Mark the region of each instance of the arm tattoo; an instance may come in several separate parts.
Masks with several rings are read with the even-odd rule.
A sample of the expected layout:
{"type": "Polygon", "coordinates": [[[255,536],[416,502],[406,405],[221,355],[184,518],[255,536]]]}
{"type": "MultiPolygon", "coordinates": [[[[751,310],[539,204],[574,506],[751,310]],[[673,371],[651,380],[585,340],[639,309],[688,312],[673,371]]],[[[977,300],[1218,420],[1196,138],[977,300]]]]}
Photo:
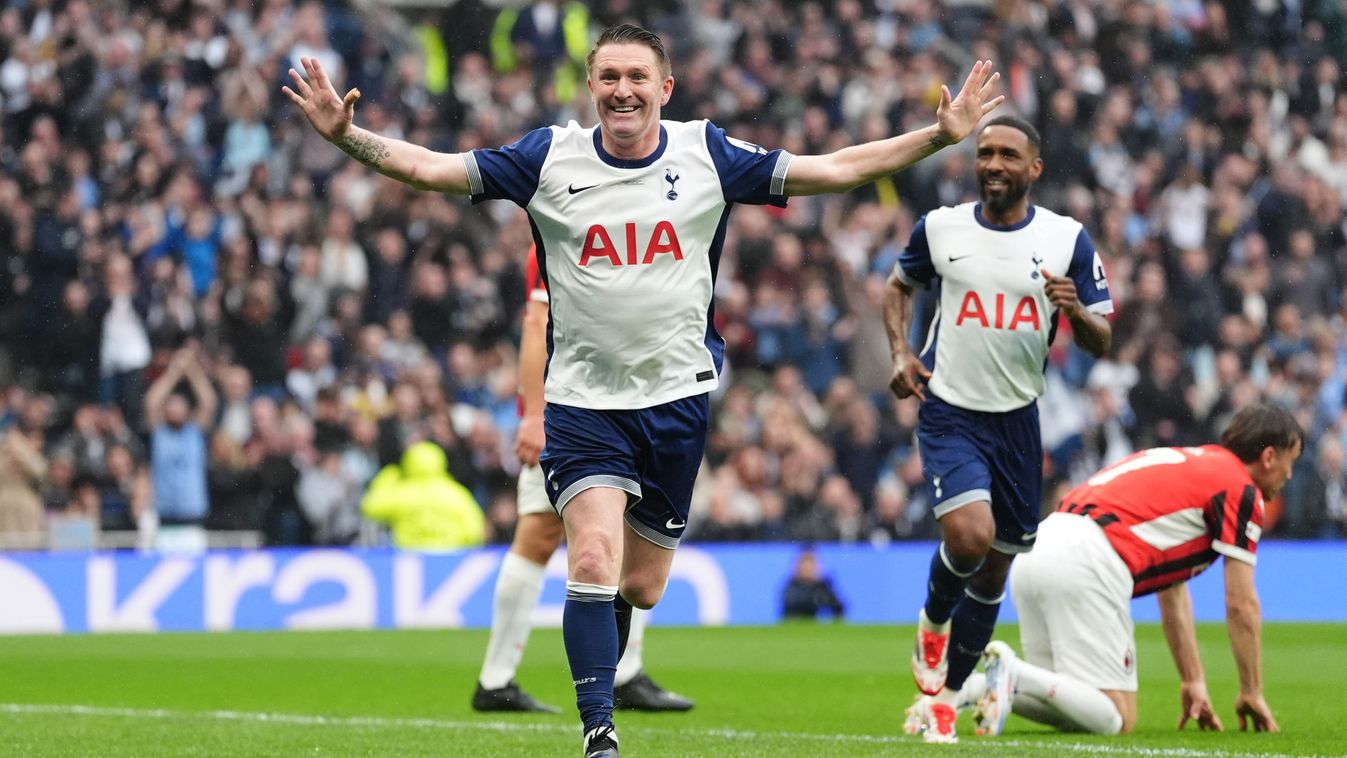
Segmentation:
{"type": "Polygon", "coordinates": [[[349,155],[364,164],[377,170],[381,167],[383,162],[390,154],[388,147],[380,140],[372,135],[352,135],[348,134],[336,142],[337,146],[349,155]]]}
{"type": "Polygon", "coordinates": [[[953,143],[950,140],[937,132],[928,138],[928,145],[936,150],[942,149],[953,143]]]}

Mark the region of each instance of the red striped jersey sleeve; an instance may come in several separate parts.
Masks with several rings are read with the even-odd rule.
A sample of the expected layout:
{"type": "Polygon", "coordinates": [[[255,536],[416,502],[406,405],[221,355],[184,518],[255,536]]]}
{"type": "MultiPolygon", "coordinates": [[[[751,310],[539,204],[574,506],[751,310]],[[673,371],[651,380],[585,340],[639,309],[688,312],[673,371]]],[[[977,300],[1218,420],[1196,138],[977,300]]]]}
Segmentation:
{"type": "Polygon", "coordinates": [[[1251,484],[1224,489],[1223,497],[1212,497],[1207,518],[1212,530],[1212,549],[1226,557],[1255,565],[1257,544],[1261,536],[1264,516],[1264,500],[1257,487],[1251,484]]]}

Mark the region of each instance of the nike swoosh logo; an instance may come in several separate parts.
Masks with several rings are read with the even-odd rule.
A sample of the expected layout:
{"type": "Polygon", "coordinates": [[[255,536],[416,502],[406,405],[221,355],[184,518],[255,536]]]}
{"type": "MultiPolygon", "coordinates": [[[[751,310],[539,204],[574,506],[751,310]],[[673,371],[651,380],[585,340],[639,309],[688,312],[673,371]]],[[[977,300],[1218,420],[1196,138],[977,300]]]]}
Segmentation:
{"type": "Polygon", "coordinates": [[[666,528],[671,529],[678,529],[682,528],[686,526],[686,521],[677,522],[673,519],[669,519],[666,523],[666,528]]]}
{"type": "Polygon", "coordinates": [[[949,258],[949,262],[952,263],[969,257],[973,254],[968,254],[956,257],[952,256],[949,258]]]}
{"type": "Polygon", "coordinates": [[[593,188],[599,186],[598,184],[581,187],[576,187],[573,183],[568,186],[568,190],[569,194],[576,194],[593,188]]]}

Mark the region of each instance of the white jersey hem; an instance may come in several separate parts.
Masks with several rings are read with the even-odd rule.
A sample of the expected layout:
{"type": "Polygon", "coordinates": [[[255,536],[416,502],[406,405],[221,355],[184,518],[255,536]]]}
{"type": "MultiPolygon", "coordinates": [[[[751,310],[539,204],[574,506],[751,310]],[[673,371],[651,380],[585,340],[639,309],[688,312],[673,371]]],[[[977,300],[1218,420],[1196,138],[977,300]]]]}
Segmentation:
{"type": "Polygon", "coordinates": [[[545,389],[544,398],[546,403],[583,409],[600,411],[611,410],[641,410],[712,392],[719,387],[719,376],[695,387],[680,387],[675,391],[656,396],[652,399],[646,399],[638,403],[603,403],[591,402],[579,397],[556,397],[554,393],[548,393],[545,389]]]}

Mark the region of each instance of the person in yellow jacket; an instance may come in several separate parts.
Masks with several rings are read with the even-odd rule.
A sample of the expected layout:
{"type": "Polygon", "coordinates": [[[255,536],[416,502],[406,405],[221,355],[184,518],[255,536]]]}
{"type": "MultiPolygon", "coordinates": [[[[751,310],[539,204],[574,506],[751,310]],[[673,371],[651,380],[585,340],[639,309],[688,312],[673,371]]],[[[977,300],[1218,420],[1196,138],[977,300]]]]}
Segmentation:
{"type": "Polygon", "coordinates": [[[361,504],[362,511],[367,518],[389,524],[396,547],[414,549],[448,549],[481,545],[485,538],[485,518],[471,492],[448,473],[446,454],[434,442],[418,442],[404,452],[401,463],[387,465],[374,477],[361,504]]]}

